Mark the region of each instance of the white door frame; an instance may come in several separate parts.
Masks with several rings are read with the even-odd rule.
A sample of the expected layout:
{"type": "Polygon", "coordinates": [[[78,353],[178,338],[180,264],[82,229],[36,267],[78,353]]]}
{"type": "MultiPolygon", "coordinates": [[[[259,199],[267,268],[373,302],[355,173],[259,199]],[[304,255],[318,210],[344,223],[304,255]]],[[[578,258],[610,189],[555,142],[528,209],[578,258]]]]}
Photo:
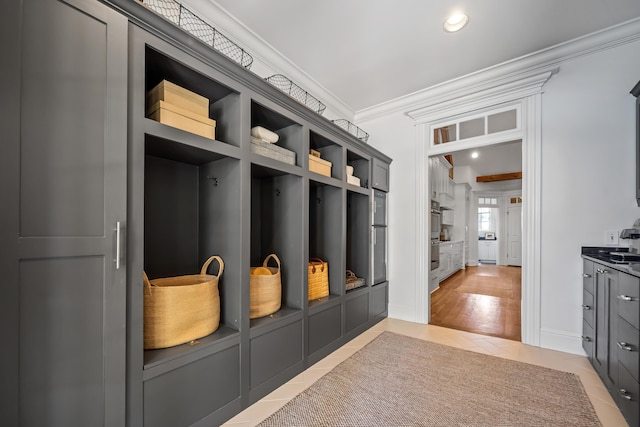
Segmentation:
{"type": "Polygon", "coordinates": [[[430,267],[428,263],[430,246],[429,224],[425,220],[430,204],[429,157],[521,139],[522,145],[523,182],[522,189],[523,202],[522,257],[522,343],[540,346],[540,299],[541,285],[540,281],[541,161],[541,102],[542,88],[551,76],[557,72],[557,67],[543,70],[538,70],[525,76],[514,76],[509,80],[503,80],[490,87],[485,86],[473,93],[473,87],[464,95],[450,99],[440,100],[436,103],[407,113],[415,121],[416,131],[417,157],[416,210],[416,229],[418,233],[418,259],[416,275],[418,279],[416,287],[416,318],[421,323],[428,323],[430,316],[430,295],[428,291],[430,276],[430,267]],[[521,122],[517,131],[507,131],[497,134],[438,145],[430,145],[430,124],[441,122],[450,118],[476,114],[480,110],[505,105],[519,106],[521,122]]]}

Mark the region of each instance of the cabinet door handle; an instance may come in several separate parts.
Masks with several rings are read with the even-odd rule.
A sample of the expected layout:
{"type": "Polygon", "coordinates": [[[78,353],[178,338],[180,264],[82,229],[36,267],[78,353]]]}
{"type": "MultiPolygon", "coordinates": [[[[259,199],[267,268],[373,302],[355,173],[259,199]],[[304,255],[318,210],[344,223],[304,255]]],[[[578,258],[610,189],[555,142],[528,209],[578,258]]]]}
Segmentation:
{"type": "Polygon", "coordinates": [[[617,346],[621,349],[627,351],[633,351],[633,347],[628,344],[625,342],[616,342],[617,346]]]}
{"type": "Polygon", "coordinates": [[[625,389],[619,389],[619,394],[620,392],[621,397],[627,400],[632,400],[632,397],[630,393],[625,389]]]}
{"type": "Polygon", "coordinates": [[[592,275],[587,273],[583,273],[583,278],[591,278],[592,276],[592,275]]]}
{"type": "Polygon", "coordinates": [[[582,305],[582,308],[585,310],[591,310],[591,306],[587,305],[582,305]]]}
{"type": "Polygon", "coordinates": [[[115,229],[116,235],[116,244],[115,242],[116,247],[115,262],[115,267],[117,270],[120,269],[121,247],[121,224],[119,220],[118,222],[117,220],[115,229]]]}
{"type": "Polygon", "coordinates": [[[617,295],[617,298],[624,301],[634,301],[638,299],[633,297],[631,297],[623,294],[621,295],[617,295]]]}
{"type": "Polygon", "coordinates": [[[600,274],[604,274],[609,272],[608,271],[603,269],[597,269],[596,272],[600,274]]]}
{"type": "Polygon", "coordinates": [[[586,342],[591,342],[591,338],[586,336],[582,336],[582,340],[586,342]]]}

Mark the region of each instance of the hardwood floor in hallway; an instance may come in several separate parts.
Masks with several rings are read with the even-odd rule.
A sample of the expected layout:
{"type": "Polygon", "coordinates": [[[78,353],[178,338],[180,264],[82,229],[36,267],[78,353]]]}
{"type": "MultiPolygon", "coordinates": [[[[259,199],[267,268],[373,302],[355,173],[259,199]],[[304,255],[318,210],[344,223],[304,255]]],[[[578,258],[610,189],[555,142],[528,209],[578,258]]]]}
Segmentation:
{"type": "Polygon", "coordinates": [[[521,267],[488,265],[483,264],[476,267],[468,267],[464,270],[459,271],[440,284],[439,288],[431,294],[431,319],[429,323],[434,325],[519,341],[521,340],[521,267]]]}

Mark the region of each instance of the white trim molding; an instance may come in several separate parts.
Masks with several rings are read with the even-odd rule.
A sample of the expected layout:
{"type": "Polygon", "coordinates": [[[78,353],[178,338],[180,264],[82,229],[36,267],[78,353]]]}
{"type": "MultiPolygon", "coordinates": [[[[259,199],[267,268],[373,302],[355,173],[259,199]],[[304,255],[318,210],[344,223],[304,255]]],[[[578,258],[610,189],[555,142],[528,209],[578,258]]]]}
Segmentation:
{"type": "MultiPolygon", "coordinates": [[[[415,288],[415,321],[419,323],[427,323],[430,319],[430,295],[429,290],[431,249],[430,240],[430,224],[424,219],[429,216],[424,214],[430,210],[430,197],[417,197],[415,222],[416,238],[415,246],[417,250],[417,258],[415,275],[414,277],[418,278],[415,288]]],[[[425,187],[429,173],[429,160],[426,154],[426,144],[417,143],[415,152],[416,156],[415,160],[416,164],[416,188],[419,192],[429,194],[429,184],[425,187]]],[[[423,141],[429,138],[426,132],[424,126],[416,126],[416,141],[423,141]]]]}
{"type": "Polygon", "coordinates": [[[523,115],[524,131],[522,164],[523,168],[522,207],[523,222],[522,239],[522,290],[521,337],[523,343],[540,346],[541,304],[541,207],[541,148],[542,144],[541,131],[541,92],[523,99],[523,115]]]}
{"type": "MultiPolygon", "coordinates": [[[[416,191],[417,207],[416,218],[421,222],[427,205],[430,186],[428,168],[428,157],[520,139],[522,143],[523,175],[523,258],[522,281],[522,343],[540,346],[541,311],[540,306],[540,271],[541,265],[540,256],[541,146],[541,96],[544,85],[559,69],[553,68],[533,73],[502,76],[503,85],[493,83],[484,85],[482,90],[470,91],[458,98],[454,95],[465,92],[461,87],[459,91],[452,91],[450,99],[442,97],[438,105],[432,102],[405,113],[416,121],[417,165],[418,169],[416,191]],[[430,145],[431,126],[435,123],[452,118],[458,119],[476,114],[478,109],[502,108],[505,104],[514,105],[520,109],[522,122],[516,131],[509,131],[473,138],[473,141],[459,141],[436,145],[430,145]]],[[[430,280],[430,272],[425,261],[417,263],[421,266],[417,274],[419,287],[416,291],[416,312],[419,321],[424,323],[430,318],[430,299],[427,291],[430,280]]],[[[431,243],[424,232],[425,225],[418,226],[420,241],[418,247],[422,261],[431,243]]]]}
{"type": "Polygon", "coordinates": [[[581,335],[573,334],[566,333],[568,332],[544,328],[541,331],[541,342],[540,346],[544,348],[550,348],[556,350],[583,356],[587,357],[582,347],[582,339],[581,335]]]}

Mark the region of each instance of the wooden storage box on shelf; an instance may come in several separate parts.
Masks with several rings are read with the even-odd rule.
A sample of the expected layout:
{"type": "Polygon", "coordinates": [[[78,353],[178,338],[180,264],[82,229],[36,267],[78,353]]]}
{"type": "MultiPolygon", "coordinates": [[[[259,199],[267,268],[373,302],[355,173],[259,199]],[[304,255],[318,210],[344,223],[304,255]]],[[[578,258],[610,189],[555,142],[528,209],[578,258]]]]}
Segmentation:
{"type": "Polygon", "coordinates": [[[158,101],[164,101],[182,109],[189,111],[200,116],[208,117],[209,113],[209,99],[168,81],[164,80],[147,93],[147,106],[150,107],[158,103],[158,101]]]}
{"type": "Polygon", "coordinates": [[[329,295],[328,263],[318,258],[310,258],[308,265],[308,300],[310,301],[325,297],[329,295]]]}
{"type": "Polygon", "coordinates": [[[147,117],[169,126],[175,127],[188,132],[193,133],[211,139],[215,139],[215,131],[216,121],[207,117],[198,115],[190,111],[167,102],[161,100],[149,108],[147,117]]]}
{"type": "Polygon", "coordinates": [[[315,156],[313,154],[309,154],[309,170],[316,173],[326,176],[331,176],[332,163],[328,161],[315,156]]]}
{"type": "Polygon", "coordinates": [[[218,287],[219,279],[224,269],[224,261],[218,256],[212,256],[203,264],[200,274],[154,279],[150,281],[143,271],[144,291],[144,349],[154,349],[170,347],[185,343],[211,334],[218,328],[220,317],[220,301],[218,287]],[[207,269],[213,260],[217,260],[220,265],[217,276],[207,274],[207,269]]]}
{"type": "Polygon", "coordinates": [[[280,270],[281,266],[279,258],[274,254],[270,254],[265,259],[261,267],[252,267],[250,270],[250,319],[262,317],[269,315],[279,310],[281,306],[281,299],[282,291],[280,270]],[[268,266],[269,259],[273,259],[277,264],[277,268],[268,266]]]}
{"type": "Polygon", "coordinates": [[[253,138],[252,137],[251,147],[251,151],[254,153],[280,161],[291,165],[295,165],[296,157],[296,153],[281,147],[275,144],[269,143],[253,138]]]}

